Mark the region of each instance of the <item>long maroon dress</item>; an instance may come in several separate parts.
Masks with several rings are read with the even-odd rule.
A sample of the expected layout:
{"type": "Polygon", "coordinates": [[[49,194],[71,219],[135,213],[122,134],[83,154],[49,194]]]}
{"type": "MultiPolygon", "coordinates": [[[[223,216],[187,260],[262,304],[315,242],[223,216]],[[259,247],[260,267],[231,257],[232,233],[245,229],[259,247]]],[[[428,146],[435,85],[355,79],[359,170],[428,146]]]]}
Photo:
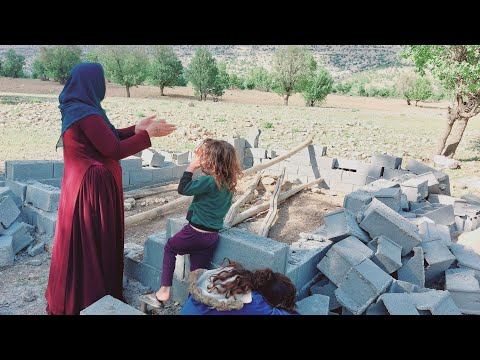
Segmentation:
{"type": "Polygon", "coordinates": [[[134,133],[135,126],[118,130],[120,141],[100,116],[90,115],[78,121],[65,131],[63,136],[64,156],[64,170],[49,278],[46,294],[48,314],[76,314],[107,294],[123,301],[122,290],[124,235],[124,216],[122,178],[122,170],[118,160],[134,154],[151,146],[150,137],[145,130],[134,133]]]}

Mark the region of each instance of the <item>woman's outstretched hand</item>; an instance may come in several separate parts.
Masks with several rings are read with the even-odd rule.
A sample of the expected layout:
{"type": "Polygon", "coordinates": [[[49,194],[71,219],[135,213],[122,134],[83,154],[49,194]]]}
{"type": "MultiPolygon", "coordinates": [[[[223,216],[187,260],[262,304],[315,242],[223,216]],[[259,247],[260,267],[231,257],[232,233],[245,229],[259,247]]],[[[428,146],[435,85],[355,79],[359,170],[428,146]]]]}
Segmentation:
{"type": "Polygon", "coordinates": [[[156,117],[158,115],[153,115],[142,119],[135,127],[135,134],[143,130],[146,130],[156,117]]]}
{"type": "Polygon", "coordinates": [[[150,137],[160,137],[169,135],[171,133],[176,130],[176,125],[168,123],[164,120],[161,120],[157,121],[152,121],[151,123],[146,129],[150,137]]]}

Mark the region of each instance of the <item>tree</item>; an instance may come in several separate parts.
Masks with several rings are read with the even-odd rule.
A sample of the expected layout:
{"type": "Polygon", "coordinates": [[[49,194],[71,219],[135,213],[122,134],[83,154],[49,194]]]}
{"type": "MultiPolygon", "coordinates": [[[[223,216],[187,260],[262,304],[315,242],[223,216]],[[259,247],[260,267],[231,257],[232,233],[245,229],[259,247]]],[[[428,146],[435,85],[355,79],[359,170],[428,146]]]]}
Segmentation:
{"type": "Polygon", "coordinates": [[[254,88],[258,90],[268,92],[272,89],[273,85],[273,80],[272,76],[265,68],[261,67],[254,67],[250,72],[246,81],[249,88],[254,88]]]}
{"type": "Polygon", "coordinates": [[[204,47],[198,47],[188,69],[188,78],[194,87],[195,95],[200,95],[200,99],[205,101],[208,93],[211,92],[216,84],[218,69],[216,65],[216,61],[208,50],[204,47]]]}
{"type": "Polygon", "coordinates": [[[23,68],[25,64],[25,58],[22,54],[18,54],[12,49],[10,49],[5,52],[4,56],[4,60],[2,66],[2,72],[3,76],[15,78],[24,77],[23,68]]]}
{"type": "Polygon", "coordinates": [[[213,98],[214,102],[218,101],[218,98],[222,96],[229,83],[229,75],[226,70],[226,64],[223,62],[219,62],[217,66],[217,73],[213,86],[213,87],[207,92],[213,96],[213,98]]]}
{"type": "Polygon", "coordinates": [[[403,54],[404,57],[412,59],[418,71],[422,74],[429,70],[437,81],[438,80],[445,90],[453,92],[454,97],[452,103],[448,108],[448,114],[446,127],[437,145],[436,154],[453,157],[461,140],[469,120],[480,112],[480,45],[410,45],[405,47],[403,54]]]}
{"type": "Polygon", "coordinates": [[[164,87],[172,87],[182,83],[183,65],[174,52],[171,46],[158,45],[152,47],[153,58],[150,67],[150,79],[153,84],[160,87],[160,95],[164,97],[164,87]]]}
{"type": "Polygon", "coordinates": [[[306,105],[313,107],[316,102],[322,102],[332,92],[333,86],[333,80],[330,74],[326,68],[320,67],[313,76],[307,79],[304,85],[303,96],[306,102],[306,105]]]}
{"type": "Polygon", "coordinates": [[[302,90],[301,87],[311,68],[311,56],[305,47],[292,45],[280,48],[273,54],[273,75],[275,83],[274,90],[275,92],[284,97],[284,105],[288,106],[288,100],[291,95],[302,90]]]}
{"type": "Polygon", "coordinates": [[[412,99],[411,95],[415,84],[415,81],[418,77],[418,75],[414,73],[404,73],[398,78],[397,83],[397,91],[399,95],[406,99],[408,105],[411,105],[411,101],[412,99]]]}
{"type": "Polygon", "coordinates": [[[417,106],[419,100],[420,101],[424,101],[431,97],[432,95],[432,85],[430,81],[425,77],[418,77],[415,81],[414,85],[412,90],[411,97],[415,102],[415,106],[417,106]]]}
{"type": "Polygon", "coordinates": [[[68,78],[73,67],[81,62],[82,49],[78,46],[54,46],[52,47],[41,47],[37,59],[43,64],[45,77],[50,78],[63,84],[65,83],[68,78]]]}
{"type": "Polygon", "coordinates": [[[424,76],[419,76],[414,73],[404,73],[398,78],[397,85],[397,90],[400,95],[406,99],[408,105],[410,105],[412,100],[415,101],[415,106],[417,106],[419,101],[424,101],[431,97],[433,93],[433,89],[430,80],[424,76]]]}
{"type": "Polygon", "coordinates": [[[107,79],[126,88],[126,92],[128,99],[130,96],[130,88],[142,84],[147,77],[148,69],[148,58],[143,48],[120,45],[122,46],[117,45],[113,46],[105,46],[99,50],[99,58],[104,68],[107,79]]]}
{"type": "Polygon", "coordinates": [[[35,79],[39,79],[43,81],[47,80],[46,70],[43,63],[39,59],[35,59],[32,64],[32,78],[35,79]]]}

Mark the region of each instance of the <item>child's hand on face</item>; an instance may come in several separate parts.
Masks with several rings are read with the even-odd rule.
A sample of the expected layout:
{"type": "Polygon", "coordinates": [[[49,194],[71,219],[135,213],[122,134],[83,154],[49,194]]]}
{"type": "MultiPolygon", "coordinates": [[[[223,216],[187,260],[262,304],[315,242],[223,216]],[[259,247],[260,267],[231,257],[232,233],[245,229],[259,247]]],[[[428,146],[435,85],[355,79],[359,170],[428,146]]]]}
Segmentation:
{"type": "Polygon", "coordinates": [[[186,171],[191,172],[193,173],[195,170],[201,167],[200,163],[199,158],[194,152],[192,155],[192,160],[188,166],[186,170],[186,171]]]}

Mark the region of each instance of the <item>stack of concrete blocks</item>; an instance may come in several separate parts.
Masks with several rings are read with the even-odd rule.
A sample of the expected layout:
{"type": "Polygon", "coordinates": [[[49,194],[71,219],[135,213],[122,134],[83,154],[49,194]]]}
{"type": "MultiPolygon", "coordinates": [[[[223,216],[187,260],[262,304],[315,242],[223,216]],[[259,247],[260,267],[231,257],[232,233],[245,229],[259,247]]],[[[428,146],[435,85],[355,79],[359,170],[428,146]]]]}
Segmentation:
{"type": "Polygon", "coordinates": [[[0,190],[0,201],[0,268],[8,267],[14,265],[15,256],[18,252],[25,248],[32,243],[33,239],[32,234],[33,228],[24,222],[20,221],[20,217],[21,211],[14,200],[15,196],[8,188],[2,187],[0,190]]]}
{"type": "Polygon", "coordinates": [[[48,237],[53,238],[55,232],[60,195],[60,189],[58,188],[35,181],[28,181],[23,209],[24,217],[28,223],[36,227],[37,231],[40,233],[45,233],[48,237]]]}
{"type": "MultiPolygon", "coordinates": [[[[316,265],[326,253],[333,243],[325,239],[321,241],[315,241],[320,245],[308,250],[295,248],[268,238],[261,237],[238,229],[231,229],[220,232],[219,244],[216,249],[209,268],[220,267],[226,258],[239,262],[249,270],[268,268],[287,275],[297,287],[297,300],[301,300],[309,295],[309,289],[319,272],[316,265]]],[[[125,254],[125,273],[127,277],[135,279],[154,290],[160,287],[164,249],[168,238],[177,233],[187,222],[184,218],[168,219],[166,232],[149,236],[144,246],[143,257],[129,253],[125,254]]],[[[183,304],[188,296],[187,284],[190,268],[188,255],[186,256],[177,256],[172,289],[172,300],[183,304]]]]}
{"type": "Polygon", "coordinates": [[[156,167],[161,167],[163,164],[165,160],[165,156],[161,154],[157,151],[154,149],[146,149],[141,152],[142,165],[145,166],[156,167]]]}

